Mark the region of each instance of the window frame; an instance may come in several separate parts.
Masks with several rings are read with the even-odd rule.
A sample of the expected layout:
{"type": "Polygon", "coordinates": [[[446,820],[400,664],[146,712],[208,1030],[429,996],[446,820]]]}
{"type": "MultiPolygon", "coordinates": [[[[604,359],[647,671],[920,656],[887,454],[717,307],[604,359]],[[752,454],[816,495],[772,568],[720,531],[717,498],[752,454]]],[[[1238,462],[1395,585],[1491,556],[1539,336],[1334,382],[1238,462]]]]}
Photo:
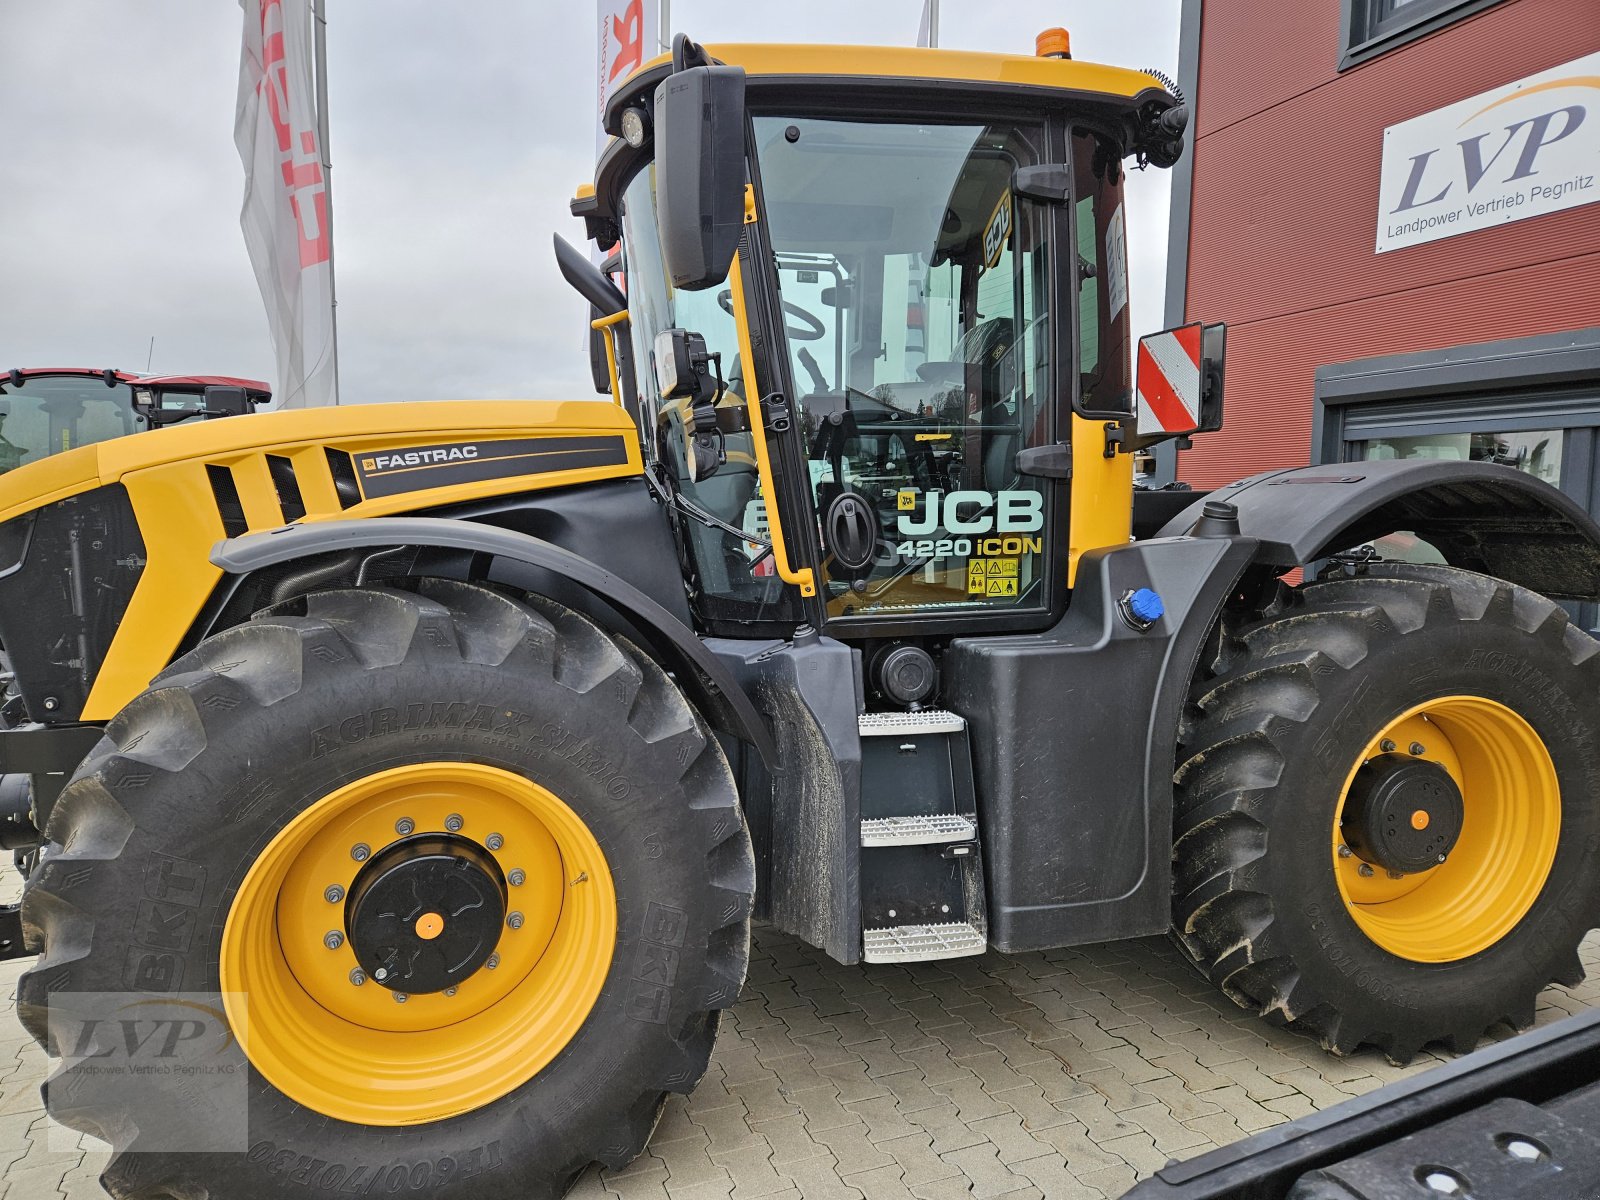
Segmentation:
{"type": "Polygon", "coordinates": [[[1503,2],[1503,0],[1414,0],[1415,13],[1394,13],[1387,17],[1375,16],[1383,0],[1341,0],[1341,52],[1337,70],[1342,72],[1503,2]]]}

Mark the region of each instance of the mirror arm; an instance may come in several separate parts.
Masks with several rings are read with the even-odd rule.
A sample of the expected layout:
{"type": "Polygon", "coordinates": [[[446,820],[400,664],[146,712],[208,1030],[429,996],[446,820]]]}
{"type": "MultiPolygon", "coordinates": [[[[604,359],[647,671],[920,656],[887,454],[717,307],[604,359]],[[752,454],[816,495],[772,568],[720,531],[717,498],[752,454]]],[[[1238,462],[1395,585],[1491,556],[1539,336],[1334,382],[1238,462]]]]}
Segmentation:
{"type": "Polygon", "coordinates": [[[621,290],[592,263],[589,258],[556,233],[553,239],[558,268],[565,280],[605,318],[627,310],[627,301],[621,290]]]}

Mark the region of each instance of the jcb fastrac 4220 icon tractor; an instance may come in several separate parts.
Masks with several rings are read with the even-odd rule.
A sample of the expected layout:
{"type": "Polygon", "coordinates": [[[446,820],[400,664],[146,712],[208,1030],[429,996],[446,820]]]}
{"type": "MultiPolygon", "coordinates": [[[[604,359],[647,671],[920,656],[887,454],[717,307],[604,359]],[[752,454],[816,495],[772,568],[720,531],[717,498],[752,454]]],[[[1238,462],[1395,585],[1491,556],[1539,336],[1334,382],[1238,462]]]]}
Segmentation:
{"type": "Polygon", "coordinates": [[[1134,450],[1219,423],[1221,329],[1195,327],[1145,339],[1136,391],[1125,266],[1124,169],[1178,158],[1187,111],[1161,77],[1066,58],[844,47],[699,46],[682,39],[617,90],[606,117],[616,136],[573,207],[601,246],[618,245],[627,296],[570,246],[557,249],[566,275],[597,310],[597,372],[616,401],[441,403],[268,413],[109,441],[22,467],[0,480],[0,633],[14,678],[2,748],[10,832],[28,876],[19,932],[39,958],[20,984],[21,1019],[68,1062],[45,1087],[54,1114],[116,1143],[105,1184],[118,1196],[301,1197],[415,1191],[481,1200],[555,1196],[591,1162],[623,1165],[644,1146],[667,1094],[693,1088],[745,973],[751,920],[767,921],[846,963],[900,963],[1174,932],[1194,964],[1239,1003],[1343,1053],[1370,1042],[1398,1061],[1435,1039],[1465,1050],[1494,1022],[1529,1023],[1541,987],[1580,976],[1577,948],[1600,902],[1600,650],[1558,602],[1600,599],[1600,528],[1559,492],[1507,466],[1395,460],[1271,472],[1207,495],[1133,488],[1134,450]],[[103,993],[217,993],[247,1057],[248,1142],[232,1153],[138,1153],[157,1113],[203,1135],[231,1114],[154,1072],[135,1103],[79,1077],[94,1067],[48,1031],[56,1014],[103,993]],[[1381,562],[1369,543],[1401,530],[1435,549],[1433,565],[1381,562]]]}

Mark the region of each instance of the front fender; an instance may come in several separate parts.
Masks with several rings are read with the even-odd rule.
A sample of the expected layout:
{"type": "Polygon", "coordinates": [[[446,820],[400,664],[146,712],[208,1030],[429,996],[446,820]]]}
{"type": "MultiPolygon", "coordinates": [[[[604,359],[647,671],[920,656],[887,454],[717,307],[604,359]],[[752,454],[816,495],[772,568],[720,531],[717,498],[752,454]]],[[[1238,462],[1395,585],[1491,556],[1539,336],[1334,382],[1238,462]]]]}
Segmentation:
{"type": "Polygon", "coordinates": [[[704,645],[695,633],[653,599],[617,575],[560,546],[520,532],[467,521],[429,517],[394,517],[339,520],[293,525],[219,541],[210,553],[211,562],[228,574],[242,576],[265,568],[326,553],[365,548],[401,546],[457,551],[509,560],[554,573],[586,589],[598,600],[626,617],[640,632],[655,655],[704,705],[712,725],[755,746],[770,769],[779,769],[771,735],[755,707],[729,671],[704,645]]]}
{"type": "Polygon", "coordinates": [[[1287,569],[1397,531],[1410,531],[1434,545],[1451,565],[1504,579],[1559,600],[1600,600],[1600,525],[1578,504],[1556,488],[1512,468],[1492,464],[1438,460],[1389,460],[1325,465],[1266,472],[1210,492],[1170,520],[1157,536],[1180,536],[1191,530],[1206,501],[1226,501],[1237,508],[1241,534],[1259,540],[1258,562],[1287,569]]]}

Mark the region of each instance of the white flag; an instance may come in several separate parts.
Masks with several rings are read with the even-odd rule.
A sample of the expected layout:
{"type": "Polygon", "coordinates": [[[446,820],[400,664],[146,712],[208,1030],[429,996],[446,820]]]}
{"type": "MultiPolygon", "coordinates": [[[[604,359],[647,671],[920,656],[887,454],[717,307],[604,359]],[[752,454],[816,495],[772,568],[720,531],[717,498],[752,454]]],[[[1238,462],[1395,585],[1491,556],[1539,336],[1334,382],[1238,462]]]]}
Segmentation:
{"type": "Polygon", "coordinates": [[[611,92],[629,74],[657,54],[660,43],[660,14],[655,0],[597,0],[598,44],[597,155],[604,147],[608,137],[598,125],[611,92]]]}
{"type": "Polygon", "coordinates": [[[266,307],[278,370],[277,408],[337,404],[332,293],[333,284],[327,186],[322,164],[313,79],[310,0],[240,0],[244,27],[234,138],[247,176],[240,224],[266,307]]]}
{"type": "Polygon", "coordinates": [[[936,47],[938,43],[938,0],[924,0],[916,45],[920,47],[936,47]]]}

